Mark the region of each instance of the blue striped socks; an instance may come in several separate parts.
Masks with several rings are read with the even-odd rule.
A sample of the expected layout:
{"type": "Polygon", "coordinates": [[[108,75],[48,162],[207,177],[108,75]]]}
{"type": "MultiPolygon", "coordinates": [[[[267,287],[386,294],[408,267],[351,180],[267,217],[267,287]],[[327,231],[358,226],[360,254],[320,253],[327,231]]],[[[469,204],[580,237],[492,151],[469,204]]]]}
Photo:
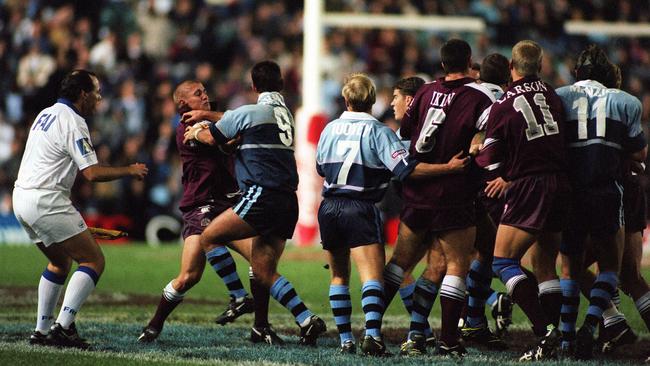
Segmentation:
{"type": "Polygon", "coordinates": [[[427,337],[431,336],[428,322],[428,318],[436,298],[438,289],[436,284],[424,278],[420,277],[416,282],[413,298],[413,309],[411,313],[411,320],[409,334],[408,336],[410,340],[413,334],[423,334],[427,337]]]}
{"type": "Polygon", "coordinates": [[[236,265],[234,260],[228,250],[225,246],[219,246],[206,253],[206,257],[208,261],[217,274],[220,276],[228,289],[231,297],[238,299],[247,296],[247,293],[236,271],[236,265]]]}
{"type": "Polygon", "coordinates": [[[468,294],[467,326],[475,328],[487,326],[487,321],[485,315],[485,303],[490,294],[490,287],[492,279],[492,270],[490,265],[483,265],[479,260],[473,260],[470,266],[470,270],[467,276],[466,282],[468,294]]]}
{"type": "Polygon", "coordinates": [[[305,305],[289,281],[282,276],[280,276],[271,287],[270,292],[271,296],[291,312],[294,316],[298,324],[302,326],[313,314],[305,305]]]}
{"type": "Polygon", "coordinates": [[[366,322],[366,329],[365,336],[371,336],[377,339],[381,337],[381,329],[383,314],[385,309],[384,302],[384,290],[382,284],[376,280],[369,280],[362,284],[362,306],[366,322]]]}
{"type": "Polygon", "coordinates": [[[352,307],[349,290],[349,286],[343,285],[330,285],[329,296],[330,304],[334,318],[339,333],[341,345],[348,341],[354,342],[351,327],[351,319],[352,307]]]}
{"type": "Polygon", "coordinates": [[[563,298],[562,302],[559,329],[562,333],[563,337],[563,342],[569,342],[574,340],[576,336],[576,322],[578,313],[580,297],[580,288],[577,280],[567,279],[560,279],[560,283],[563,298]]]}
{"type": "Polygon", "coordinates": [[[592,333],[594,332],[598,324],[602,318],[603,311],[609,307],[611,299],[615,292],[618,285],[618,277],[616,272],[607,271],[599,273],[590,293],[590,303],[585,320],[585,325],[592,327],[592,333]]]}

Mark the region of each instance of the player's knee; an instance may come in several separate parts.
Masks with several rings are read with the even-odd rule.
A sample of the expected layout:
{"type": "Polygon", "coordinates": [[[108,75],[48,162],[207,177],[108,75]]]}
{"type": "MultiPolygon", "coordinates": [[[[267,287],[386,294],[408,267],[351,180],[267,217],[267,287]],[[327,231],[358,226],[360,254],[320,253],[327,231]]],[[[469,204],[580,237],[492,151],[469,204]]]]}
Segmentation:
{"type": "Polygon", "coordinates": [[[627,271],[621,271],[620,276],[620,286],[624,293],[628,294],[632,294],[639,288],[645,285],[645,281],[642,276],[638,273],[631,273],[627,271]]]}
{"type": "Polygon", "coordinates": [[[95,262],[95,269],[99,276],[100,275],[103,273],[103,272],[105,268],[105,258],[102,252],[100,252],[94,262],[95,262]]]}
{"type": "Polygon", "coordinates": [[[83,261],[79,261],[79,265],[91,268],[98,276],[102,274],[105,268],[105,259],[103,254],[100,250],[100,252],[95,254],[87,259],[83,261]]]}
{"type": "Polygon", "coordinates": [[[205,232],[201,234],[199,238],[199,243],[201,247],[206,253],[212,249],[213,249],[209,239],[206,232],[205,232]]]}
{"type": "Polygon", "coordinates": [[[256,269],[255,273],[255,277],[258,283],[265,287],[270,288],[280,276],[280,274],[276,272],[271,272],[262,270],[258,271],[256,269]]]}
{"type": "Polygon", "coordinates": [[[435,283],[440,283],[448,270],[446,261],[445,261],[444,257],[437,257],[429,259],[427,266],[421,276],[435,283]]]}
{"type": "Polygon", "coordinates": [[[72,263],[72,259],[68,257],[54,261],[50,260],[48,267],[48,270],[60,276],[67,276],[71,269],[72,263]]]}

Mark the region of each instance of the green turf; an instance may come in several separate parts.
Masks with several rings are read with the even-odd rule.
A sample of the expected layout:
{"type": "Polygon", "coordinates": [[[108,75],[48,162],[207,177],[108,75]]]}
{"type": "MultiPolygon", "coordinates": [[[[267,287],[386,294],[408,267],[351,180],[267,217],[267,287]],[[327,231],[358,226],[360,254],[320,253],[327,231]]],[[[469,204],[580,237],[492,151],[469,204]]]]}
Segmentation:
{"type": "MultiPolygon", "coordinates": [[[[1,365],[49,365],[56,364],[79,365],[128,365],[157,364],[164,365],[199,364],[259,364],[263,361],[269,365],[292,364],[346,365],[355,364],[394,364],[415,365],[423,362],[440,364],[457,362],[432,356],[414,359],[394,357],[389,361],[337,355],[335,329],[328,301],[329,272],[323,268],[324,262],[320,259],[284,260],[279,269],[294,285],[300,295],[314,312],[324,317],[330,329],[328,336],[319,341],[320,348],[306,349],[293,345],[281,348],[253,346],[245,340],[252,317],[248,315],[228,327],[218,327],[211,322],[214,316],[223,309],[228,300],[225,287],[209,267],[205,271],[204,278],[188,295],[185,302],[171,316],[159,342],[143,347],[134,341],[139,331],[153,313],[162,288],[176,275],[179,266],[180,246],[165,246],[153,248],[142,245],[125,246],[104,246],[107,268],[95,292],[81,311],[78,322],[81,334],[94,342],[93,352],[79,352],[30,347],[25,340],[34,325],[37,281],[47,261],[34,246],[17,247],[0,246],[0,360],[1,365]]],[[[271,320],[278,331],[294,344],[297,339],[297,328],[286,310],[272,301],[271,306],[271,320]]],[[[516,353],[488,353],[472,349],[463,363],[472,365],[511,363],[516,353]]],[[[400,301],[396,299],[386,315],[385,329],[402,329],[409,325],[400,301]]],[[[624,297],[622,308],[632,326],[647,340],[648,334],[631,302],[624,297]]],[[[357,332],[363,324],[359,303],[359,280],[354,276],[351,286],[354,310],[353,323],[357,332]]],[[[287,255],[313,258],[319,249],[289,249],[287,255]]],[[[248,266],[236,257],[239,275],[246,280],[248,266]]],[[[518,309],[515,314],[516,328],[527,328],[526,322],[518,309]]],[[[439,306],[435,305],[432,316],[434,326],[439,327],[439,306]]],[[[397,352],[397,342],[389,346],[393,352],[397,352]]],[[[650,272],[645,270],[646,279],[650,272]]]]}

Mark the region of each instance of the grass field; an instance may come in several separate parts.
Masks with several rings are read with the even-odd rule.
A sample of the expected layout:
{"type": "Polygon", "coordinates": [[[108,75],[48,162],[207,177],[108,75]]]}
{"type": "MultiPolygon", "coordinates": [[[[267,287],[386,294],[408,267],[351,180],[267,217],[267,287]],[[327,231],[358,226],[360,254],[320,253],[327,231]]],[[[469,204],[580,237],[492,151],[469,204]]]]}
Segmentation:
{"type": "MultiPolygon", "coordinates": [[[[0,365],[201,365],[205,364],[250,365],[316,364],[321,365],[376,365],[381,364],[418,365],[422,363],[457,364],[455,360],[436,357],[372,359],[360,356],[342,356],[337,353],[338,340],[328,301],[329,272],[323,268],[324,262],[319,249],[288,249],[279,269],[293,284],[309,308],[326,320],[329,330],[327,336],[320,340],[318,349],[296,346],[298,329],[288,312],[272,300],[271,305],[271,321],[278,332],[288,341],[289,345],[282,347],[254,346],[247,341],[252,318],[249,314],[224,328],[213,323],[213,318],[225,308],[228,299],[225,287],[211,269],[207,268],[202,281],[189,292],[185,300],[170,317],[164,331],[157,342],[144,346],[136,342],[139,332],[153,313],[162,289],[177,273],[180,251],[178,246],[149,247],[142,245],[125,246],[104,246],[107,268],[96,290],[81,311],[77,323],[82,336],[92,341],[93,351],[58,350],[46,347],[30,347],[26,340],[33,329],[36,309],[36,289],[39,277],[46,263],[45,258],[32,246],[0,246],[0,365]]],[[[473,348],[462,364],[473,365],[515,363],[514,359],[533,338],[523,315],[516,309],[513,328],[510,339],[511,351],[495,353],[473,348]]],[[[622,308],[630,323],[642,339],[635,345],[626,347],[603,361],[608,364],[625,364],[642,362],[642,354],[650,350],[650,336],[629,299],[624,298],[622,308]]],[[[397,298],[388,310],[385,319],[384,332],[392,352],[396,353],[408,325],[401,301],[397,298]]],[[[351,284],[354,311],[353,324],[358,335],[363,325],[358,280],[355,276],[351,284]]],[[[247,285],[247,263],[237,260],[239,274],[247,285]]],[[[434,328],[439,328],[439,304],[435,305],[431,318],[434,328]]],[[[602,362],[581,363],[596,365],[602,362]]],[[[650,270],[643,273],[649,278],[650,270]]]]}

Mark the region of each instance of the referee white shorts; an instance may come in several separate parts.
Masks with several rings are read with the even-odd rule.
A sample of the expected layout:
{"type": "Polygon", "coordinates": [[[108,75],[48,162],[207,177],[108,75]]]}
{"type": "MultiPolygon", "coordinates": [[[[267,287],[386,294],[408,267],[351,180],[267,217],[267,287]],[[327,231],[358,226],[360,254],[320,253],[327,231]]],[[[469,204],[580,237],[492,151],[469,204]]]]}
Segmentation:
{"type": "Polygon", "coordinates": [[[54,243],[59,243],[76,235],[86,230],[87,226],[81,215],[73,206],[69,198],[61,192],[48,190],[25,190],[15,187],[13,193],[13,208],[16,217],[34,243],[42,242],[46,247],[54,243]]]}

